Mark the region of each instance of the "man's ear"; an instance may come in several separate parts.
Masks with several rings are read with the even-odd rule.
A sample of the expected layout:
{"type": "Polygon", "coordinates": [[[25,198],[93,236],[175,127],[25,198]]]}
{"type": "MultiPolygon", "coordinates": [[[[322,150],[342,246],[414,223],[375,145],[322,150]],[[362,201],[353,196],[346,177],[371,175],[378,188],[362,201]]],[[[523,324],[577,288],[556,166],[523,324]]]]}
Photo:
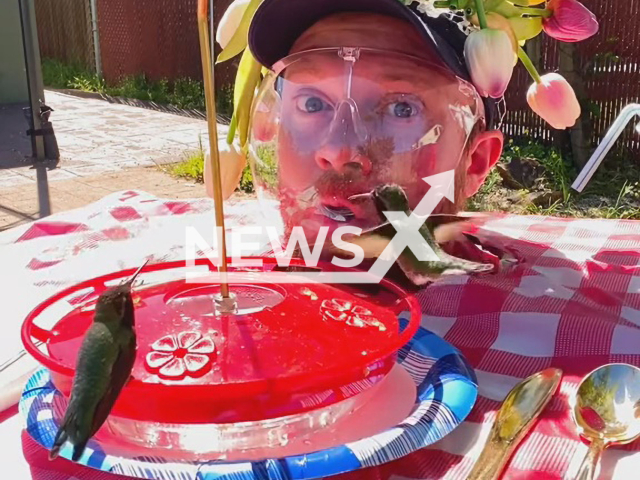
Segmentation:
{"type": "Polygon", "coordinates": [[[476,134],[470,145],[469,151],[468,164],[466,175],[465,197],[468,198],[476,194],[484,182],[489,173],[498,161],[502,153],[504,142],[504,137],[501,131],[497,130],[485,131],[476,134]]]}

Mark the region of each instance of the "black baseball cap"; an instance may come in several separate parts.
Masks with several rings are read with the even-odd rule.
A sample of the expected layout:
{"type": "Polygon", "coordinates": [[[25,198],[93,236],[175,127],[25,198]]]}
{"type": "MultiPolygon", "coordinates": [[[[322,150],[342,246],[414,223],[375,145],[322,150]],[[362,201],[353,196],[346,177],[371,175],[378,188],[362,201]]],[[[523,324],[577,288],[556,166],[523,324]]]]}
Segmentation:
{"type": "MultiPolygon", "coordinates": [[[[257,61],[263,65],[270,68],[278,61],[288,55],[291,48],[299,36],[316,22],[329,15],[346,12],[363,12],[385,15],[407,21],[421,33],[427,47],[437,53],[445,65],[457,76],[472,83],[464,58],[464,44],[467,37],[455,21],[444,15],[434,17],[421,13],[413,5],[407,6],[400,0],[263,0],[255,13],[248,32],[248,44],[257,61]]],[[[487,128],[492,129],[497,119],[497,109],[496,100],[491,98],[483,98],[487,128]]]]}

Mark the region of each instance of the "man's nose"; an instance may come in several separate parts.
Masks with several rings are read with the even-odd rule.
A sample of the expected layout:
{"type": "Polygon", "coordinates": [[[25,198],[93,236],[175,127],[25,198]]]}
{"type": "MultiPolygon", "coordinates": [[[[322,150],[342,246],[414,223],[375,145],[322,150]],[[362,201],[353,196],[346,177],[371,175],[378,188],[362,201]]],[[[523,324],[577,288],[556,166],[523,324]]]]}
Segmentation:
{"type": "Polygon", "coordinates": [[[363,144],[366,140],[366,133],[359,120],[356,107],[352,102],[346,101],[338,106],[334,119],[329,129],[326,140],[323,145],[318,148],[315,155],[316,163],[324,170],[332,169],[340,173],[344,173],[350,170],[361,170],[362,174],[366,175],[370,173],[372,167],[370,159],[362,151],[363,144]]]}

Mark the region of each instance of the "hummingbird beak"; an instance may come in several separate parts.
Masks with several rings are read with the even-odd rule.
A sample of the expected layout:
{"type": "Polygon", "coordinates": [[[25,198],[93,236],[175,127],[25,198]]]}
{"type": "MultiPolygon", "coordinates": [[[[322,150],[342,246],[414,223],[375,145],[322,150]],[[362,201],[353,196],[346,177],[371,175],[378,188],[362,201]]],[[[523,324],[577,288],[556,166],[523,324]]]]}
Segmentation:
{"type": "Polygon", "coordinates": [[[369,198],[369,197],[373,196],[374,192],[375,191],[371,191],[371,192],[359,194],[355,194],[348,197],[347,200],[351,201],[355,199],[369,198]]]}
{"type": "Polygon", "coordinates": [[[137,271],[133,274],[131,278],[122,285],[125,285],[131,287],[136,278],[141,272],[144,267],[148,264],[149,260],[146,260],[143,265],[140,266],[137,271]]]}

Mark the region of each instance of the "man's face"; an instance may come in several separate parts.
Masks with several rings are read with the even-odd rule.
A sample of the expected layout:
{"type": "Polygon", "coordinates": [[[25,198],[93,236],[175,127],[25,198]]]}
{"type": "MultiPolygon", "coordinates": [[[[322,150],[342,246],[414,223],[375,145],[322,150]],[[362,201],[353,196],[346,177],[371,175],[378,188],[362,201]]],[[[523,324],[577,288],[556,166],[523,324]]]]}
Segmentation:
{"type": "Polygon", "coordinates": [[[456,203],[443,200],[436,211],[454,212],[465,200],[466,158],[467,144],[478,106],[477,95],[437,65],[434,55],[424,51],[424,44],[412,30],[392,19],[376,16],[355,18],[344,15],[321,21],[301,36],[293,52],[325,47],[359,46],[398,52],[384,55],[365,52],[354,62],[349,62],[334,53],[310,54],[301,57],[282,72],[276,152],[278,159],[278,195],[286,230],[301,225],[309,242],[315,243],[321,227],[328,227],[328,242],[334,229],[348,224],[367,229],[383,222],[370,197],[362,196],[381,184],[394,183],[404,187],[412,209],[423,197],[430,187],[421,178],[451,170],[456,171],[456,203]],[[421,59],[412,59],[404,53],[421,59]]]}

